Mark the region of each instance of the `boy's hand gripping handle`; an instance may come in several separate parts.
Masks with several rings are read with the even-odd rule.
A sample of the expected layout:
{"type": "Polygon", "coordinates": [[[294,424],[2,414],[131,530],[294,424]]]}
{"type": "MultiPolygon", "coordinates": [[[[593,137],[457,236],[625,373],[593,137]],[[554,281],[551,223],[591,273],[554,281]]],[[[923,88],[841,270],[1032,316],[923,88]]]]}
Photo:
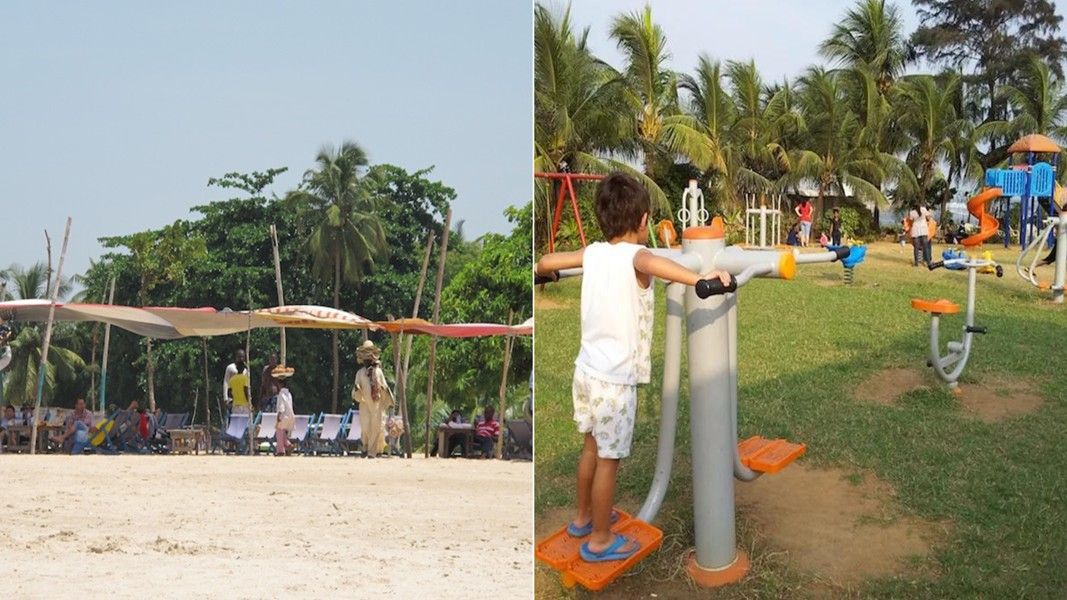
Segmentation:
{"type": "Polygon", "coordinates": [[[698,298],[705,299],[714,295],[720,295],[737,291],[737,279],[731,275],[729,284],[725,286],[719,278],[698,280],[694,287],[698,298]]]}

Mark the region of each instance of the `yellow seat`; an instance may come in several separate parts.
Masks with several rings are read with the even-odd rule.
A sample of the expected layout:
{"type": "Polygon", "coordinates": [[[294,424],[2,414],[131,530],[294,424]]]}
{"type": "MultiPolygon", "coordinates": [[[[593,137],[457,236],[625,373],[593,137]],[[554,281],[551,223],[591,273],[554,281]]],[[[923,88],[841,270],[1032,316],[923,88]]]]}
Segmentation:
{"type": "Polygon", "coordinates": [[[914,309],[933,314],[953,314],[960,312],[960,306],[946,299],[933,300],[915,299],[911,299],[911,305],[914,309]]]}

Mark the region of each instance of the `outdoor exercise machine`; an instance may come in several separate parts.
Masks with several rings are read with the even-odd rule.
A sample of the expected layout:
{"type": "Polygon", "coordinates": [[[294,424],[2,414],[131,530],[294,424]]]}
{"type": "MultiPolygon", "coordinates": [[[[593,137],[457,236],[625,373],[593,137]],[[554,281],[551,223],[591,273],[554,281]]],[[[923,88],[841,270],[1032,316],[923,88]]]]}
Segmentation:
{"type": "Polygon", "coordinates": [[[770,203],[768,207],[766,196],[748,192],[745,196],[746,208],[746,220],[745,225],[746,245],[755,246],[758,238],[758,247],[765,248],[781,245],[781,232],[782,214],[781,210],[782,198],[781,194],[771,194],[770,203]]]}
{"type": "Polygon", "coordinates": [[[945,314],[954,314],[960,312],[960,306],[946,299],[933,300],[915,299],[911,300],[911,306],[917,310],[929,313],[931,317],[930,332],[930,345],[927,366],[933,368],[938,377],[948,384],[953,393],[960,394],[958,379],[965,367],[970,354],[974,334],[987,334],[987,328],[975,325],[976,284],[977,274],[991,268],[998,278],[1003,276],[1003,269],[999,264],[986,258],[977,258],[967,257],[963,252],[955,252],[955,257],[930,263],[929,270],[944,267],[955,270],[966,270],[968,275],[968,288],[965,318],[963,328],[963,338],[959,341],[950,341],[946,343],[947,354],[941,355],[939,325],[940,317],[945,314]]]}
{"type": "MultiPolygon", "coordinates": [[[[667,493],[673,463],[681,379],[682,333],[684,321],[689,361],[690,420],[695,549],[686,560],[689,574],[699,586],[718,586],[741,580],[751,567],[747,555],[736,546],[734,478],[750,482],[764,473],[777,473],[805,452],[806,445],[754,436],[737,443],[738,326],[737,317],[737,290],[756,277],[792,279],[798,263],[834,262],[850,254],[848,247],[796,257],[790,250],[765,250],[726,246],[723,222],[718,216],[706,227],[696,221],[696,211],[690,211],[680,250],[658,249],[650,250],[697,272],[725,270],[734,277],[726,288],[717,280],[701,280],[693,288],[674,283],[666,285],[667,309],[658,452],[651,489],[639,512],[632,516],[622,511],[612,530],[637,541],[642,548],[626,560],[592,564],[581,559],[578,551],[583,540],[569,536],[565,527],[537,544],[536,557],[560,572],[565,587],[581,586],[599,591],[662,544],[662,532],[652,524],[667,493]]],[[[580,275],[580,268],[561,272],[559,276],[580,275]]]]}
{"type": "Polygon", "coordinates": [[[555,242],[558,232],[562,216],[563,206],[565,198],[569,198],[581,242],[583,247],[588,244],[584,232],[575,187],[575,181],[601,181],[605,175],[564,172],[535,172],[535,178],[544,179],[554,182],[558,182],[558,188],[548,244],[549,252],[555,251],[555,242]]]}
{"type": "Polygon", "coordinates": [[[1052,302],[1059,303],[1064,303],[1065,284],[1067,286],[1067,202],[1065,202],[1058,215],[1045,218],[1040,233],[1031,240],[1024,248],[1016,262],[1016,271],[1026,281],[1042,290],[1052,289],[1052,302]],[[1039,280],[1036,273],[1045,242],[1050,239],[1055,240],[1052,245],[1055,249],[1053,265],[1053,278],[1051,282],[1039,280]],[[1033,251],[1034,256],[1028,266],[1024,266],[1027,255],[1033,251]]]}
{"type": "Polygon", "coordinates": [[[681,203],[681,207],[677,213],[678,220],[682,223],[683,229],[683,233],[688,223],[695,222],[703,223],[708,221],[709,214],[705,207],[704,197],[702,192],[696,179],[689,179],[687,187],[683,190],[681,203]]]}

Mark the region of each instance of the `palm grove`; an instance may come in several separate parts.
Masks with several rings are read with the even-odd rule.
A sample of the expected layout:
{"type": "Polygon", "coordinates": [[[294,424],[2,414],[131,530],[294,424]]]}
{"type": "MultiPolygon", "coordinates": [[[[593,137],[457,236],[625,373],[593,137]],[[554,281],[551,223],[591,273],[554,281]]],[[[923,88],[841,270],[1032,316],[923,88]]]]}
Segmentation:
{"type": "MultiPolygon", "coordinates": [[[[158,229],[101,239],[110,251],[59,290],[65,298],[75,282],[83,288],[72,300],[103,302],[114,277],[116,305],[255,308],[278,305],[270,227],[276,225],[285,303],[328,305],[378,320],[411,316],[428,238],[435,240],[419,317],[430,319],[434,297],[433,280],[447,212],[456,191],[431,177],[431,168],[410,172],[389,164],[371,165],[361,146],[348,141],[339,148],[323,148],[297,188],[279,197],[267,198],[265,191],[285,168],[249,173],[230,173],[209,180],[208,186],[236,196],[193,208],[194,217],[158,229]]],[[[203,412],[205,393],[217,424],[222,368],[236,349],[245,347],[246,335],[155,342],[115,328],[111,333],[107,391],[108,405],[143,399],[166,410],[190,410],[195,402],[203,412]],[[205,389],[204,348],[209,372],[205,389]]],[[[450,232],[440,312],[442,322],[505,322],[530,316],[529,248],[531,244],[532,206],[500,207],[512,224],[510,235],[490,233],[476,240],[465,240],[461,221],[450,232]]],[[[300,374],[290,383],[300,412],[344,409],[348,404],[356,348],[364,340],[361,332],[287,329],[287,361],[300,374]]],[[[501,379],[503,337],[443,341],[438,344],[434,393],[437,413],[453,407],[471,413],[497,395],[501,379]]],[[[95,397],[102,344],[102,327],[97,324],[56,324],[45,379],[44,402],[71,403],[74,397],[95,397]]],[[[42,326],[22,324],[12,345],[14,360],[5,375],[5,402],[31,402],[35,398],[42,326]]],[[[14,265],[0,274],[7,282],[7,297],[47,298],[51,262],[25,267],[14,265]]],[[[413,432],[422,427],[427,373],[427,344],[422,337],[413,344],[407,390],[413,432]]],[[[509,373],[508,402],[511,407],[521,406],[531,365],[531,344],[515,343],[509,373]]],[[[279,345],[278,330],[253,330],[249,335],[253,373],[279,345]]],[[[372,332],[385,357],[393,357],[390,338],[372,332]]]]}
{"type": "MultiPolygon", "coordinates": [[[[535,7],[535,170],[602,172],[621,168],[641,178],[650,190],[659,217],[669,217],[687,179],[700,179],[707,201],[736,228],[744,193],[787,191],[802,182],[817,190],[817,200],[849,190],[858,202],[849,208],[857,237],[877,233],[880,211],[907,206],[920,199],[942,209],[955,193],[978,186],[984,169],[1006,162],[1008,145],[1023,134],[1040,133],[1063,141],[1067,103],[1062,68],[1067,43],[1060,33],[1061,18],[1048,0],[1014,0],[1006,2],[957,2],[950,0],[913,0],[921,26],[914,32],[904,32],[900,11],[913,9],[880,0],[861,0],[837,19],[831,32],[818,49],[826,64],[810,66],[795,79],[765,81],[754,61],[722,60],[702,53],[693,72],[671,71],[669,43],[650,9],[616,15],[606,24],[625,61],[618,69],[595,56],[587,44],[589,30],[572,23],[568,9],[535,7]],[[937,72],[920,74],[918,67],[931,67],[937,72]]],[[[546,243],[552,197],[546,186],[538,190],[536,245],[546,243]]],[[[564,244],[576,242],[573,226],[565,223],[559,235],[564,244]]]]}

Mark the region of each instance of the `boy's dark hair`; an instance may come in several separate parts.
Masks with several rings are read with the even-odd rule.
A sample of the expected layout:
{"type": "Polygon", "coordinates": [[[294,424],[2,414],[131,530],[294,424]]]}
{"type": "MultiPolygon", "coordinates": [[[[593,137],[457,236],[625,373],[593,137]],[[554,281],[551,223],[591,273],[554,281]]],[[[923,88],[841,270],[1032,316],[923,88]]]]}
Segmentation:
{"type": "Polygon", "coordinates": [[[639,229],[642,217],[650,212],[650,198],[647,190],[636,178],[617,171],[610,174],[597,185],[595,197],[595,211],[597,220],[604,237],[610,240],[639,229]]]}
{"type": "Polygon", "coordinates": [[[839,209],[835,207],[835,208],[832,209],[833,214],[834,213],[839,213],[839,209]]]}
{"type": "Polygon", "coordinates": [[[491,418],[495,416],[495,411],[493,407],[489,406],[487,406],[484,411],[484,414],[487,419],[491,418]]]}
{"type": "Polygon", "coordinates": [[[9,404],[5,406],[5,410],[8,409],[15,410],[15,407],[11,404],[9,404]]]}

